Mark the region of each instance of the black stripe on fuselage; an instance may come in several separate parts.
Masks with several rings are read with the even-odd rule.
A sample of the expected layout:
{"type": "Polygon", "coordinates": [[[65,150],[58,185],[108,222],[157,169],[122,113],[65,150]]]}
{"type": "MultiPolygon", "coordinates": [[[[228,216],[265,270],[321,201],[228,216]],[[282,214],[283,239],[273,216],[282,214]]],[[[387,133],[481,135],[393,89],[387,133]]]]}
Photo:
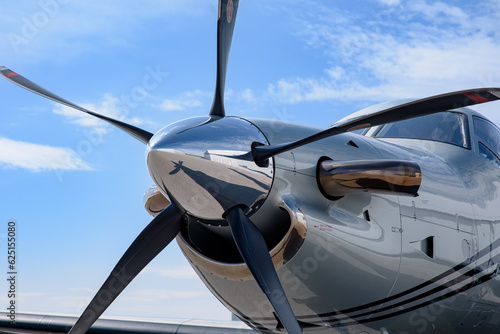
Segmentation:
{"type": "MultiPolygon", "coordinates": [[[[320,317],[329,317],[337,315],[344,315],[350,313],[362,311],[376,306],[390,302],[423,289],[455,273],[473,263],[478,259],[492,252],[492,251],[500,246],[500,239],[497,240],[474,255],[470,258],[439,275],[438,275],[433,278],[414,287],[389,297],[355,307],[351,308],[318,315],[320,317]]],[[[471,277],[467,273],[461,276],[468,276],[463,279],[471,277]]],[[[480,269],[476,268],[480,271],[480,269]]]]}
{"type": "Polygon", "coordinates": [[[481,275],[478,279],[446,293],[438,297],[430,299],[419,304],[406,308],[405,305],[423,300],[429,297],[452,287],[468,279],[476,277],[480,274],[485,271],[480,269],[489,263],[488,269],[494,266],[497,261],[500,260],[500,254],[491,259],[486,260],[483,264],[472,269],[461,275],[438,286],[433,289],[402,301],[376,310],[349,316],[342,318],[330,319],[328,320],[324,319],[322,320],[332,326],[341,325],[343,326],[351,324],[371,322],[391,318],[446,299],[468,290],[490,280],[498,274],[496,271],[488,274],[481,275]],[[388,314],[367,318],[367,316],[372,315],[391,310],[392,309],[397,309],[397,311],[388,314]]]}
{"type": "MultiPolygon", "coordinates": [[[[368,310],[371,308],[384,304],[392,302],[421,290],[444,279],[465,268],[472,263],[490,253],[500,246],[500,239],[497,240],[463,262],[438,275],[431,279],[416,286],[389,297],[347,309],[321,314],[297,317],[300,321],[315,324],[321,324],[333,327],[351,325],[376,321],[391,318],[446,299],[468,290],[490,280],[492,278],[497,275],[496,270],[493,273],[481,275],[478,280],[472,281],[457,289],[450,291],[443,295],[423,302],[419,304],[405,308],[404,305],[417,302],[451,287],[480,274],[492,267],[500,258],[500,254],[491,259],[487,259],[481,264],[454,278],[444,282],[444,283],[428,291],[424,291],[415,296],[381,308],[377,310],[368,310]],[[396,308],[396,312],[369,318],[367,316],[390,310],[396,308]]],[[[259,319],[261,324],[275,320],[267,317],[259,319]]]]}

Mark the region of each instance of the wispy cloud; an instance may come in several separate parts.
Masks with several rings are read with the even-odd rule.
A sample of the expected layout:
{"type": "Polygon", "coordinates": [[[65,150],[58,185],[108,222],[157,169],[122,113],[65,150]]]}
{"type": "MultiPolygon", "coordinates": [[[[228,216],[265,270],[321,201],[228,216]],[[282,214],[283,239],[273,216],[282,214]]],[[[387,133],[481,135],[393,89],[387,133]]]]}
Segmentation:
{"type": "Polygon", "coordinates": [[[21,168],[36,172],[47,170],[91,170],[92,168],[84,161],[72,149],[64,148],[54,147],[12,140],[7,138],[0,138],[0,168],[7,169],[21,168]]]}
{"type": "Polygon", "coordinates": [[[409,5],[412,9],[423,14],[426,19],[432,20],[441,19],[445,19],[449,21],[454,21],[459,24],[464,21],[469,19],[468,15],[459,7],[450,5],[443,2],[428,3],[425,1],[412,1],[409,5]]]}
{"type": "MultiPolygon", "coordinates": [[[[199,111],[206,115],[213,101],[214,93],[200,90],[194,90],[181,93],[175,97],[163,100],[158,106],[159,109],[167,111],[186,111],[188,110],[199,111]]],[[[237,105],[239,111],[245,110],[245,106],[253,106],[262,102],[265,97],[260,94],[258,95],[250,88],[243,89],[242,91],[238,91],[228,88],[225,92],[225,96],[226,108],[230,103],[237,105]]]]}
{"type": "MultiPolygon", "coordinates": [[[[82,104],[81,106],[86,109],[111,118],[120,120],[129,124],[140,125],[146,123],[145,121],[137,117],[128,118],[122,111],[124,108],[125,104],[116,97],[110,94],[105,94],[102,100],[97,103],[92,103],[82,104]]],[[[71,122],[84,127],[90,127],[94,128],[101,133],[107,133],[111,127],[109,124],[95,117],[69,107],[63,105],[57,104],[53,110],[54,113],[67,117],[71,122]]]]}
{"type": "Polygon", "coordinates": [[[166,99],[159,105],[160,109],[168,111],[180,111],[185,110],[191,108],[196,108],[204,106],[208,106],[213,96],[213,93],[206,92],[199,90],[193,90],[195,91],[183,92],[180,96],[170,99],[166,99]]]}
{"type": "Polygon", "coordinates": [[[394,5],[398,5],[400,4],[400,0],[377,0],[381,3],[385,5],[394,6],[394,5]]]}
{"type": "MultiPolygon", "coordinates": [[[[500,34],[493,22],[500,17],[500,6],[491,1],[486,0],[481,3],[489,10],[474,11],[444,2],[415,1],[403,6],[398,0],[377,0],[384,6],[378,11],[366,11],[361,14],[346,13],[320,4],[309,6],[301,13],[288,11],[287,15],[294,15],[297,29],[294,33],[308,47],[320,53],[324,64],[323,75],[281,78],[260,91],[246,89],[240,92],[227,91],[227,101],[257,105],[269,102],[289,104],[335,100],[377,102],[422,97],[460,89],[500,85],[500,76],[492,82],[492,69],[497,68],[500,57],[500,34]]],[[[193,91],[182,94],[176,98],[164,100],[161,109],[175,111],[204,106],[208,108],[213,94],[193,91]]]]}
{"type": "Polygon", "coordinates": [[[244,89],[239,95],[239,99],[245,102],[250,103],[255,103],[257,99],[254,94],[254,92],[250,89],[244,89]]]}
{"type": "Polygon", "coordinates": [[[401,6],[395,1],[386,0],[382,3],[394,5],[381,11],[363,16],[346,15],[342,17],[344,24],[332,21],[332,17],[338,16],[329,9],[320,6],[314,14],[302,15],[297,16],[298,25],[297,34],[310,47],[322,52],[329,67],[325,68],[324,76],[285,78],[269,85],[267,92],[268,97],[286,103],[296,103],[306,101],[319,101],[331,99],[365,100],[380,101],[422,96],[452,90],[483,86],[493,68],[497,68],[500,57],[500,33],[490,21],[500,16],[500,8],[485,0],[483,5],[488,6],[489,11],[466,11],[462,8],[441,2],[415,1],[406,6],[401,6]]]}

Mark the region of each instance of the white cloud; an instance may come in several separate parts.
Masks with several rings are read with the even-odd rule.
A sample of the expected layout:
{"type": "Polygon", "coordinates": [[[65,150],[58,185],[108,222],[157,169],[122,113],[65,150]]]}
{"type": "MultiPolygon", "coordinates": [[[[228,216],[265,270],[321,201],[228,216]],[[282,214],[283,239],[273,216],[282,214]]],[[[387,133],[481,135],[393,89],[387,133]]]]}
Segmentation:
{"type": "Polygon", "coordinates": [[[172,99],[166,99],[160,104],[160,108],[167,111],[180,111],[185,110],[191,108],[195,108],[204,106],[208,104],[214,94],[198,90],[188,92],[182,93],[179,97],[172,99]]]}
{"type": "MultiPolygon", "coordinates": [[[[282,78],[270,84],[261,93],[248,89],[239,92],[227,91],[228,100],[260,105],[273,100],[279,103],[294,104],[305,102],[340,100],[377,102],[422,97],[462,89],[500,85],[500,76],[492,74],[492,69],[497,69],[500,56],[500,35],[497,30],[496,18],[500,18],[500,7],[487,2],[489,10],[474,11],[444,2],[416,1],[400,7],[398,0],[378,0],[390,7],[376,13],[368,12],[342,14],[334,9],[321,5],[310,7],[303,13],[292,13],[298,23],[296,33],[306,45],[320,52],[324,64],[323,75],[306,77],[292,77],[282,78]]],[[[162,105],[163,110],[178,111],[203,105],[209,108],[213,94],[194,91],[164,101],[162,105]]]]}
{"type": "Polygon", "coordinates": [[[252,103],[256,101],[254,94],[251,89],[245,89],[244,91],[239,94],[239,98],[244,101],[250,103],[252,103]]]}
{"type": "Polygon", "coordinates": [[[468,15],[459,7],[449,5],[443,2],[437,2],[430,4],[425,1],[413,1],[409,3],[411,9],[421,12],[426,18],[432,20],[440,19],[441,20],[446,19],[459,22],[464,21],[469,19],[468,15]]]}
{"type": "MultiPolygon", "coordinates": [[[[204,108],[207,113],[213,101],[214,93],[200,90],[193,90],[195,91],[182,92],[179,96],[169,99],[163,100],[159,107],[160,109],[168,111],[182,111],[195,108],[204,108]]],[[[253,91],[248,88],[241,91],[235,91],[229,88],[225,92],[225,102],[229,103],[235,101],[253,104],[258,101],[253,91]]]]}
{"type": "Polygon", "coordinates": [[[400,4],[400,0],[377,0],[381,3],[385,5],[393,6],[398,5],[400,4]]]}
{"type": "MultiPolygon", "coordinates": [[[[126,107],[125,102],[110,94],[105,94],[103,100],[96,104],[90,103],[81,105],[83,108],[96,113],[131,124],[138,125],[144,124],[145,121],[137,117],[128,118],[121,110],[129,110],[126,107]]],[[[58,103],[52,111],[57,114],[62,115],[68,118],[74,123],[84,127],[92,127],[101,133],[107,133],[111,127],[111,125],[95,117],[78,110],[59,104],[58,103]]]]}
{"type": "Polygon", "coordinates": [[[7,138],[0,138],[0,167],[5,169],[22,168],[37,172],[45,170],[91,170],[92,168],[84,161],[79,157],[77,153],[70,149],[54,147],[12,140],[7,138]]]}
{"type": "MultiPolygon", "coordinates": [[[[305,101],[321,101],[334,99],[383,101],[426,96],[461,89],[489,86],[499,86],[498,82],[492,83],[492,72],[498,69],[498,59],[500,59],[500,35],[491,20],[500,15],[500,7],[492,7],[485,13],[477,11],[467,13],[461,8],[441,2],[429,3],[425,1],[412,2],[410,6],[391,8],[374,15],[343,17],[349,21],[341,25],[330,22],[329,13],[325,14],[319,8],[313,20],[306,16],[299,19],[301,29],[299,35],[307,45],[323,53],[326,65],[325,76],[285,78],[269,85],[267,92],[268,97],[283,103],[297,103],[305,101]]],[[[493,81],[500,81],[499,77],[493,81]]]]}
{"type": "Polygon", "coordinates": [[[338,66],[335,67],[326,69],[325,71],[329,77],[333,80],[339,80],[343,78],[346,74],[346,72],[342,67],[338,66]]]}
{"type": "Polygon", "coordinates": [[[284,79],[280,80],[275,84],[270,84],[267,91],[269,95],[277,99],[281,102],[286,103],[296,103],[304,101],[304,91],[315,85],[316,83],[314,79],[303,79],[297,78],[293,80],[286,80],[284,79]]]}

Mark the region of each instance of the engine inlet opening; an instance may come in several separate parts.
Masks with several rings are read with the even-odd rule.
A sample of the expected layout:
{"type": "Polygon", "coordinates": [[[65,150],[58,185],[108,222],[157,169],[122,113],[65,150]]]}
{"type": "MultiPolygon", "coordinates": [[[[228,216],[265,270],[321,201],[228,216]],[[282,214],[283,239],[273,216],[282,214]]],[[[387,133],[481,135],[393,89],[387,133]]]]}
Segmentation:
{"type": "MultiPolygon", "coordinates": [[[[231,264],[244,263],[231,234],[231,230],[226,221],[205,221],[200,220],[195,217],[187,215],[184,223],[181,228],[181,235],[183,239],[192,249],[205,257],[214,261],[231,264]]],[[[285,236],[289,230],[291,225],[291,218],[287,211],[282,208],[275,210],[273,214],[266,215],[266,221],[263,223],[259,222],[259,228],[263,235],[269,250],[273,250],[285,236]]]]}

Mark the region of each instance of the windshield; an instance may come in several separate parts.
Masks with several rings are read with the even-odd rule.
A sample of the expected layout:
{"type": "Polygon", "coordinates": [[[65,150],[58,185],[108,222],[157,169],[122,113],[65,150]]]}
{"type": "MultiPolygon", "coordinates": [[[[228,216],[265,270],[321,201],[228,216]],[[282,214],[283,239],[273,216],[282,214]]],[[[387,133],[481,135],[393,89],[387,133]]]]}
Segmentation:
{"type": "Polygon", "coordinates": [[[466,148],[470,148],[469,142],[469,137],[467,129],[467,121],[464,114],[457,112],[442,112],[438,113],[407,120],[387,124],[381,127],[375,136],[379,138],[405,138],[427,140],[442,142],[451,144],[466,148]]]}

